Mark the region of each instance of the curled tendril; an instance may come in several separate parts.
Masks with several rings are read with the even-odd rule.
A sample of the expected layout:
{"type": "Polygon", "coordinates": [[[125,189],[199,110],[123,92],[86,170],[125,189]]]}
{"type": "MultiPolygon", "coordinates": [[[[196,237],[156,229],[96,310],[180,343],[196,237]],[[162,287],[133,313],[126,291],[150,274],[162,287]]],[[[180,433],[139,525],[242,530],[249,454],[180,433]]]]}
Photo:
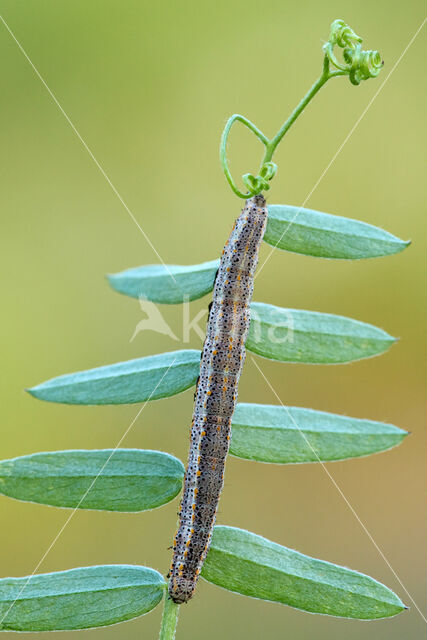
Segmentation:
{"type": "Polygon", "coordinates": [[[362,39],[353,31],[353,29],[342,20],[337,19],[331,24],[331,28],[329,42],[333,47],[336,43],[339,47],[344,48],[348,46],[353,46],[357,43],[361,43],[362,39]]]}
{"type": "Polygon", "coordinates": [[[363,51],[361,44],[362,40],[343,20],[336,20],[332,23],[329,40],[323,47],[326,56],[331,64],[337,69],[348,75],[351,83],[357,86],[363,80],[378,76],[383,64],[380,55],[378,51],[363,51]],[[343,57],[344,63],[340,63],[337,59],[333,50],[336,45],[343,49],[343,57]]]}
{"type": "Polygon", "coordinates": [[[259,174],[256,177],[248,173],[243,175],[242,179],[251,196],[255,196],[261,193],[262,191],[271,189],[269,182],[274,177],[277,171],[277,165],[272,162],[265,162],[262,167],[259,174]]]}
{"type": "Polygon", "coordinates": [[[343,53],[344,59],[350,67],[349,72],[349,79],[353,85],[359,85],[361,81],[378,76],[383,65],[379,52],[370,50],[364,51],[362,50],[360,45],[356,45],[355,49],[345,49],[343,53]]]}

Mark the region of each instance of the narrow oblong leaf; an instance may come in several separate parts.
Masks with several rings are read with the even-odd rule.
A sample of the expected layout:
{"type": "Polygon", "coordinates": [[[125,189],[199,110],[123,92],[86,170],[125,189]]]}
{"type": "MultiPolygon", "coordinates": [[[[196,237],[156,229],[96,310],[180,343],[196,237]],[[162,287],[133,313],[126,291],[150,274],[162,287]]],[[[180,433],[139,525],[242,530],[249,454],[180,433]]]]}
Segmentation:
{"type": "Polygon", "coordinates": [[[307,255],[319,257],[341,259],[359,259],[383,256],[398,253],[407,247],[411,243],[400,239],[378,227],[356,220],[303,208],[286,205],[268,205],[268,221],[264,239],[269,244],[280,249],[307,255]]]}
{"type": "Polygon", "coordinates": [[[114,624],[140,616],[152,610],[162,599],[165,587],[165,581],[161,574],[153,569],[141,566],[123,565],[106,565],[79,568],[59,572],[35,575],[28,577],[0,579],[0,630],[33,632],[71,630],[85,629],[114,624]]]}
{"type": "Polygon", "coordinates": [[[251,597],[277,602],[310,612],[348,618],[373,619],[393,616],[402,611],[405,607],[398,597],[388,588],[370,577],[355,571],[324,561],[312,558],[282,546],[250,532],[229,526],[215,526],[212,541],[201,575],[207,580],[223,588],[251,597]]]}
{"type": "Polygon", "coordinates": [[[389,449],[401,443],[407,432],[392,425],[374,421],[359,419],[304,408],[242,403],[238,403],[232,421],[232,433],[230,453],[237,457],[262,462],[282,464],[291,463],[324,462],[365,456],[389,449]]]}
{"type": "Polygon", "coordinates": [[[251,306],[251,322],[246,345],[247,349],[266,358],[287,362],[314,364],[336,364],[349,362],[381,354],[395,342],[394,338],[381,329],[363,322],[337,315],[293,309],[286,309],[268,304],[253,302],[251,306]]]}
{"type": "Polygon", "coordinates": [[[172,500],[181,491],[184,472],[182,461],[164,452],[134,449],[108,449],[106,450],[73,450],[38,453],[0,462],[0,493],[16,499],[54,506],[63,507],[128,512],[133,512],[156,508],[172,500]]]}
{"type": "Polygon", "coordinates": [[[219,259],[195,265],[149,265],[128,269],[116,274],[109,274],[107,278],[112,288],[122,294],[136,298],[142,297],[153,302],[165,304],[176,304],[201,298],[213,289],[216,272],[219,266],[219,259]]]}
{"type": "Polygon", "coordinates": [[[155,355],[56,377],[27,390],[30,394],[39,399],[52,402],[86,405],[129,404],[168,397],[182,392],[195,384],[199,373],[200,351],[194,350],[179,350],[155,355]]]}

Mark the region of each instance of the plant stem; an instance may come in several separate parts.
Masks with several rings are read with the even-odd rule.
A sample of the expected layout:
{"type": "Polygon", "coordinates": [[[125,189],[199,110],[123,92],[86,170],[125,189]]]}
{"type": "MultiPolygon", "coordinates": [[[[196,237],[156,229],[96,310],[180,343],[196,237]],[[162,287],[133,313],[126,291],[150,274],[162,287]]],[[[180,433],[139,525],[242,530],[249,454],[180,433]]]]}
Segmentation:
{"type": "Polygon", "coordinates": [[[178,620],[179,610],[179,605],[175,604],[166,591],[164,602],[164,606],[160,631],[159,640],[174,640],[175,636],[176,628],[178,620]]]}
{"type": "MultiPolygon", "coordinates": [[[[267,144],[263,164],[266,162],[270,162],[277,147],[286,133],[295,121],[312,99],[326,82],[332,77],[338,75],[337,73],[329,71],[329,62],[325,56],[322,74],[312,86],[308,92],[303,98],[277,133],[267,144]]],[[[343,75],[341,72],[339,75],[343,75]]]]}

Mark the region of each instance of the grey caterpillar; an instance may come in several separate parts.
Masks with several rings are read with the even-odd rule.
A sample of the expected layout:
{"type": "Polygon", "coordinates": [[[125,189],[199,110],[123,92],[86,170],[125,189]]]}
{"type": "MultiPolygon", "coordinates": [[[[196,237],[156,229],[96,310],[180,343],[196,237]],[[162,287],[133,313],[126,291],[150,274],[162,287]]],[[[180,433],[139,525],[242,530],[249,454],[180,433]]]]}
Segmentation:
{"type": "Polygon", "coordinates": [[[215,520],[218,503],[223,484],[225,462],[229,447],[231,421],[237,398],[237,388],[245,357],[245,343],[250,321],[250,305],[259,250],[267,222],[267,210],[264,197],[259,195],[248,199],[234,226],[223,252],[215,282],[200,367],[200,375],[196,390],[190,441],[190,448],[179,515],[179,527],[174,539],[174,552],[170,571],[169,594],[174,602],[180,604],[188,601],[193,595],[204,560],[208,551],[215,520]]]}

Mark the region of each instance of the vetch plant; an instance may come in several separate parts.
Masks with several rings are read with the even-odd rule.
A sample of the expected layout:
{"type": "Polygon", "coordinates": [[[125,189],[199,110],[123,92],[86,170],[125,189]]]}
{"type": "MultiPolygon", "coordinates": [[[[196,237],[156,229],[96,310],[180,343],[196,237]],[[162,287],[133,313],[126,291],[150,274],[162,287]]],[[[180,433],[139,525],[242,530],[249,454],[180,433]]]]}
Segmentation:
{"type": "Polygon", "coordinates": [[[243,459],[277,464],[325,462],[369,455],[397,446],[408,433],[392,425],[297,407],[236,403],[238,382],[246,350],[280,362],[338,364],[378,355],[388,349],[395,340],[384,331],[369,324],[336,315],[280,308],[251,300],[259,245],[263,239],[273,247],[312,256],[336,259],[358,259],[384,256],[402,251],[409,243],[366,223],[287,205],[267,205],[263,195],[278,169],[271,159],[283,136],[321,87],[334,77],[347,76],[353,85],[379,74],[382,64],[378,51],[363,51],[360,38],[340,19],[332,23],[320,77],[274,137],[269,140],[252,122],[240,115],[232,115],[225,128],[220,147],[221,165],[234,194],[247,200],[220,258],[200,265],[145,266],[109,276],[110,286],[123,294],[161,304],[179,304],[213,292],[204,350],[178,350],[61,376],[28,389],[34,397],[51,402],[85,405],[141,403],[172,396],[196,385],[195,403],[187,468],[169,453],[137,449],[79,450],[38,453],[0,462],[0,492],[12,498],[60,507],[128,512],[138,512],[164,505],[183,491],[169,584],[160,572],[148,567],[123,565],[94,566],[25,577],[0,579],[0,629],[18,631],[78,630],[118,623],[147,613],[165,600],[160,639],[174,638],[180,604],[192,598],[199,575],[216,585],[247,596],[281,603],[314,613],[368,620],[393,616],[406,608],[397,595],[373,578],[353,570],[307,556],[242,529],[214,524],[227,452],[243,459]],[[253,132],[266,147],[258,175],[245,174],[242,178],[246,191],[241,191],[231,176],[226,157],[227,140],[234,122],[241,122],[253,132]]]}

